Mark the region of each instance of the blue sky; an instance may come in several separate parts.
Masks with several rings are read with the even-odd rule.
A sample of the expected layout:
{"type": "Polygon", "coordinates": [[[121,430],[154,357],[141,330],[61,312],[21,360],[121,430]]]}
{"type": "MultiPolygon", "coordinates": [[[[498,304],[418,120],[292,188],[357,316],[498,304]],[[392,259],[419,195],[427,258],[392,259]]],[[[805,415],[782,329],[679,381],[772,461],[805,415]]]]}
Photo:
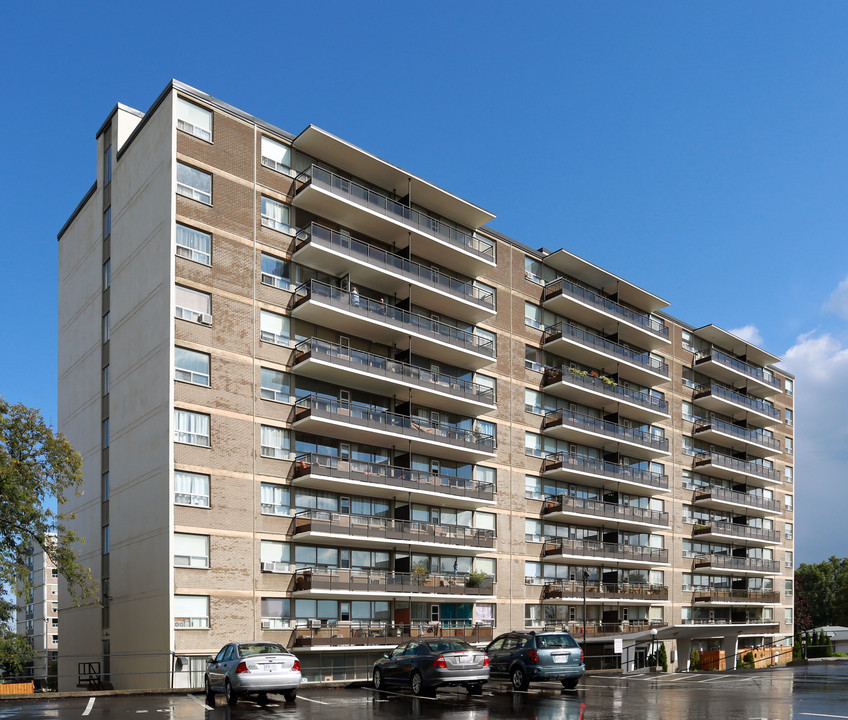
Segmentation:
{"type": "Polygon", "coordinates": [[[295,133],[311,122],[498,214],[491,226],[531,246],[568,249],[666,298],[671,313],[696,325],[711,322],[746,334],[785,359],[784,366],[797,374],[797,556],[807,562],[848,554],[843,482],[848,427],[843,409],[848,380],[848,226],[848,42],[848,4],[833,2],[679,2],[445,3],[166,3],[156,0],[144,3],[19,3],[6,9],[0,44],[2,109],[0,131],[5,180],[0,198],[4,267],[0,394],[39,408],[56,423],[56,233],[95,178],[95,133],[116,101],[145,111],[172,76],[295,133]]]}

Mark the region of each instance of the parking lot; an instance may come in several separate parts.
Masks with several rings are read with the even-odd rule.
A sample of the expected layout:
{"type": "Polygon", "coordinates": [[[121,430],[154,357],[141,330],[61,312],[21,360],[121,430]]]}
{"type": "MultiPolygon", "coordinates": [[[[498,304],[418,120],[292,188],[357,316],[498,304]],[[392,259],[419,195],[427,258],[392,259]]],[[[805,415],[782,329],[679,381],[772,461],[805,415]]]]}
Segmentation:
{"type": "Polygon", "coordinates": [[[473,720],[517,718],[535,718],[539,720],[596,720],[617,719],[650,720],[685,718],[689,720],[815,720],[822,717],[848,720],[848,662],[769,670],[686,674],[586,675],[575,692],[563,691],[559,683],[533,684],[528,692],[514,692],[506,682],[489,682],[482,697],[471,697],[463,690],[440,690],[434,698],[418,698],[407,692],[379,692],[368,686],[333,689],[302,686],[296,702],[286,704],[280,696],[272,696],[265,706],[244,699],[231,709],[219,695],[214,708],[207,706],[203,694],[101,695],[0,702],[0,720],[25,718],[35,720],[161,718],[177,720],[215,720],[282,717],[292,720],[390,720],[407,717],[473,720]]]}

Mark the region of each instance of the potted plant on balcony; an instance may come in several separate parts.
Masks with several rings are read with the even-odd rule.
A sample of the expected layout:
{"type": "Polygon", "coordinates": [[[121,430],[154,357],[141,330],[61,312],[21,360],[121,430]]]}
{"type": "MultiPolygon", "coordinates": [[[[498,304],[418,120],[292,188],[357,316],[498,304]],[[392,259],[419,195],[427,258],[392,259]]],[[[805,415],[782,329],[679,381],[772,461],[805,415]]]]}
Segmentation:
{"type": "Polygon", "coordinates": [[[488,576],[485,572],[479,571],[469,572],[466,578],[465,586],[471,588],[481,587],[488,576]]]}
{"type": "Polygon", "coordinates": [[[411,575],[413,583],[417,585],[421,585],[424,584],[429,576],[429,570],[425,563],[417,563],[412,569],[411,575]]]}
{"type": "Polygon", "coordinates": [[[614,387],[618,384],[611,378],[603,374],[600,378],[603,383],[609,386],[614,387]]]}

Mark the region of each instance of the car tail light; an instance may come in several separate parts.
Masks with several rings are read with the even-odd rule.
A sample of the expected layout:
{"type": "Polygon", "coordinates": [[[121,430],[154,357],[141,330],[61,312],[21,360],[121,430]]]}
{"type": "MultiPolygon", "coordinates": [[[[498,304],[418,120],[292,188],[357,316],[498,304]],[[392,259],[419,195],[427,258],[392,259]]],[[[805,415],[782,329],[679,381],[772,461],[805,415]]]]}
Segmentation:
{"type": "Polygon", "coordinates": [[[293,665],[292,668],[293,671],[299,671],[301,670],[301,666],[299,660],[295,660],[293,665]]]}
{"type": "Polygon", "coordinates": [[[528,652],[529,659],[533,662],[539,662],[539,658],[538,651],[534,649],[530,649],[528,652]]]}
{"type": "Polygon", "coordinates": [[[488,654],[484,655],[483,663],[483,667],[485,667],[489,665],[490,664],[490,660],[488,654]]]}
{"type": "Polygon", "coordinates": [[[584,660],[584,651],[582,647],[581,646],[581,650],[580,661],[583,662],[584,660]]]}
{"type": "Polygon", "coordinates": [[[237,667],[236,672],[238,674],[245,673],[249,673],[250,671],[244,661],[241,661],[237,667]]]}
{"type": "Polygon", "coordinates": [[[442,654],[435,659],[433,663],[433,667],[439,667],[437,668],[447,669],[445,658],[442,654]]]}

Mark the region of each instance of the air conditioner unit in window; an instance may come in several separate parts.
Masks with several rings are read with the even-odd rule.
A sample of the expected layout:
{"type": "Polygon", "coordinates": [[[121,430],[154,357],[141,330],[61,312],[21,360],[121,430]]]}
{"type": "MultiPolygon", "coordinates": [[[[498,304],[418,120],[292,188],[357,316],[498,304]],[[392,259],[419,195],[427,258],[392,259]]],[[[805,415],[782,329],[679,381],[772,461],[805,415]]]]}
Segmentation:
{"type": "Polygon", "coordinates": [[[186,258],[191,259],[192,257],[192,253],[191,249],[177,244],[176,249],[176,255],[186,258]]]}
{"type": "Polygon", "coordinates": [[[275,568],[276,564],[275,562],[262,562],[262,572],[275,572],[275,568]]]}
{"type": "Polygon", "coordinates": [[[262,622],[261,620],[261,627],[264,631],[271,628],[271,621],[267,620],[263,620],[262,622]]]}
{"type": "Polygon", "coordinates": [[[211,314],[203,313],[199,315],[198,320],[199,323],[204,325],[211,326],[212,322],[212,318],[211,314]]]}

